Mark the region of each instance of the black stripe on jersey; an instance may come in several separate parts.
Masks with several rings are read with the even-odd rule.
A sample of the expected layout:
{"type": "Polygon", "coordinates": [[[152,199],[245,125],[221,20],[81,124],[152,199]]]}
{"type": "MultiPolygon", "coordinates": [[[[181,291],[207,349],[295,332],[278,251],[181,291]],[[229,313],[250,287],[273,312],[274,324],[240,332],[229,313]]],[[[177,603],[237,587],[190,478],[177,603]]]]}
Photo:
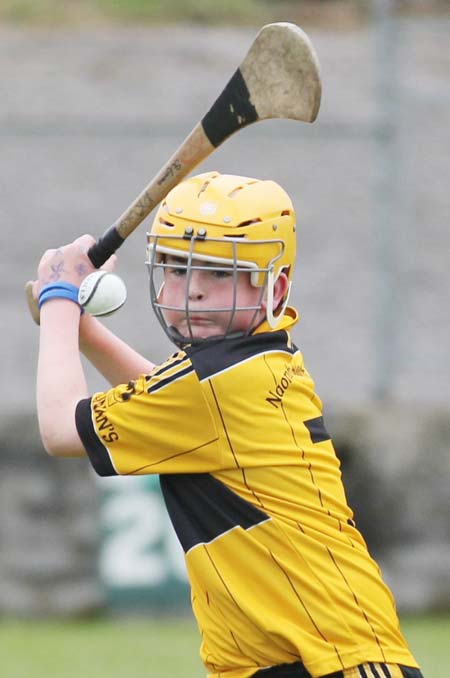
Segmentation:
{"type": "MultiPolygon", "coordinates": [[[[373,625],[363,607],[362,607],[356,594],[338,563],[337,559],[330,548],[326,547],[328,553],[333,563],[346,585],[353,598],[354,601],[362,616],[370,629],[373,637],[379,648],[384,660],[386,659],[384,652],[379,639],[377,635],[373,625]]],[[[365,678],[365,674],[361,674],[363,678],[365,678]]],[[[360,668],[364,671],[363,667],[360,668]]]]}
{"type": "MultiPolygon", "coordinates": [[[[253,674],[251,678],[312,678],[312,675],[308,672],[303,663],[299,662],[292,662],[294,663],[289,663],[272,666],[268,668],[260,669],[255,673],[253,674]]],[[[333,673],[328,674],[323,678],[345,678],[344,671],[338,671],[333,673]]]]}
{"type": "Polygon", "coordinates": [[[312,443],[319,443],[331,440],[331,438],[326,429],[324,423],[323,417],[321,416],[303,422],[310,434],[311,439],[312,443]]]}
{"type": "Polygon", "coordinates": [[[210,474],[174,474],[160,476],[160,482],[163,495],[169,515],[179,540],[185,552],[197,545],[207,543],[238,526],[248,529],[270,518],[266,514],[243,499],[210,474]]]}
{"type": "Polygon", "coordinates": [[[185,348],[186,352],[190,358],[200,380],[208,378],[222,371],[259,354],[271,351],[279,351],[294,354],[298,349],[294,346],[288,346],[289,334],[284,330],[276,332],[269,332],[243,337],[222,340],[209,340],[201,344],[185,348]]]}
{"type": "Polygon", "coordinates": [[[213,383],[209,382],[209,386],[211,391],[218,411],[222,424],[229,448],[232,454],[237,468],[240,468],[239,464],[234,451],[228,432],[222,413],[219,402],[212,384],[213,383]]]}
{"type": "Polygon", "coordinates": [[[401,671],[404,678],[423,678],[423,676],[420,670],[416,668],[404,666],[403,665],[399,667],[401,671]]]}
{"type": "Polygon", "coordinates": [[[180,370],[169,376],[148,387],[147,392],[149,393],[153,393],[194,371],[193,365],[189,362],[188,366],[182,370],[180,370]]]}
{"type": "MultiPolygon", "coordinates": [[[[291,664],[284,664],[264,669],[260,669],[254,674],[252,678],[311,678],[311,674],[309,673],[301,662],[295,662],[291,664]]],[[[343,673],[341,672],[328,675],[326,678],[343,678],[343,673]]]]}
{"type": "Polygon", "coordinates": [[[336,646],[325,636],[314,619],[305,603],[304,602],[299,591],[295,587],[288,573],[284,568],[281,563],[277,560],[274,554],[270,550],[270,555],[273,561],[278,567],[283,574],[289,584],[290,587],[309,619],[311,623],[314,627],[321,638],[325,642],[333,648],[340,663],[343,668],[344,665],[338,650],[336,646]]]}
{"type": "Polygon", "coordinates": [[[362,665],[358,666],[358,667],[360,675],[360,678],[368,678],[368,676],[366,670],[365,670],[363,665],[362,665]]]}
{"type": "Polygon", "coordinates": [[[167,362],[162,366],[156,369],[150,374],[146,376],[146,381],[149,381],[171,369],[183,363],[184,361],[189,360],[187,356],[183,353],[179,358],[175,360],[176,355],[171,357],[172,362],[167,362]]]}
{"type": "Polygon", "coordinates": [[[75,419],[78,433],[94,468],[98,475],[103,476],[109,476],[118,475],[111,461],[108,451],[99,438],[95,429],[92,419],[91,398],[80,400],[76,406],[75,419]]]}

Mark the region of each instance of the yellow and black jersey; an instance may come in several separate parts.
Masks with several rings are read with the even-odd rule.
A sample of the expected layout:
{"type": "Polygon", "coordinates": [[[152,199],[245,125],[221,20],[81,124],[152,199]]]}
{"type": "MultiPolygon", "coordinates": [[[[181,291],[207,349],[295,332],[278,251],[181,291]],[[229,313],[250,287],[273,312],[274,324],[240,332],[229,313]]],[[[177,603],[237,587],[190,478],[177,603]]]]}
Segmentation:
{"type": "Polygon", "coordinates": [[[202,637],[201,656],[212,678],[248,678],[261,668],[300,661],[310,676],[322,676],[369,661],[417,666],[399,630],[393,599],[353,522],[342,485],[339,464],[322,418],[322,406],[300,352],[291,342],[288,330],[296,315],[290,310],[280,331],[260,331],[251,336],[218,341],[210,340],[179,352],[148,375],[78,403],[76,415],[78,431],[96,471],[101,475],[160,474],[162,491],[173,524],[184,550],[192,594],[192,604],[202,637]]]}

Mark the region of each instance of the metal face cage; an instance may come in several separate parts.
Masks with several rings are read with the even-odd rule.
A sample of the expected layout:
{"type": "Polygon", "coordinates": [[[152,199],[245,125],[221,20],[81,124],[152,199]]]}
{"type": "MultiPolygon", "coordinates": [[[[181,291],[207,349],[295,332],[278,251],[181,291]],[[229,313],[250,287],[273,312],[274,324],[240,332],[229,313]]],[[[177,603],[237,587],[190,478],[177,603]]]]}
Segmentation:
{"type": "MultiPolygon", "coordinates": [[[[170,340],[181,348],[187,345],[195,345],[211,339],[222,339],[249,335],[255,328],[265,298],[267,298],[267,306],[273,304],[274,264],[282,256],[285,243],[281,240],[246,241],[239,238],[210,238],[199,235],[185,236],[147,233],[147,254],[146,263],[149,272],[150,298],[153,310],[162,328],[170,340]],[[232,274],[233,278],[232,296],[229,305],[202,309],[202,313],[227,313],[229,316],[224,334],[211,336],[206,339],[195,337],[192,329],[190,293],[192,274],[194,270],[224,271],[232,274]],[[160,301],[166,273],[168,269],[186,270],[186,277],[184,301],[183,306],[175,306],[160,301]],[[237,304],[238,292],[237,288],[238,276],[241,272],[249,273],[252,286],[260,288],[260,293],[256,304],[252,306],[241,306],[237,304]],[[184,313],[188,330],[187,336],[182,335],[174,326],[169,325],[165,312],[171,310],[184,313]],[[261,248],[270,244],[270,251],[273,255],[275,244],[278,251],[263,267],[250,259],[256,245],[261,256],[261,248]],[[236,314],[241,311],[253,311],[248,327],[244,330],[233,331],[233,324],[236,314]],[[167,263],[167,255],[175,256],[178,261],[167,263]]],[[[268,318],[271,325],[270,318],[274,319],[272,308],[268,318]]],[[[284,313],[285,303],[281,312],[275,320],[284,313]]]]}

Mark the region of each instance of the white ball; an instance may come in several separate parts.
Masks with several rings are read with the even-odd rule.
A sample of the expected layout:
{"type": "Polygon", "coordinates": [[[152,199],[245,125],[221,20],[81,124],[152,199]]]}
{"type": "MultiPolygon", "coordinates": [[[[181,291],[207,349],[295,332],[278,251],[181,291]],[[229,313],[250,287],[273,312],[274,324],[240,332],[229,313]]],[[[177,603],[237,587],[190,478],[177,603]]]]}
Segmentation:
{"type": "Polygon", "coordinates": [[[117,310],[125,303],[127,296],[127,292],[125,284],[121,278],[116,274],[104,271],[95,271],[87,276],[81,283],[78,294],[78,300],[80,305],[85,311],[94,316],[106,316],[112,314],[117,310]]]}

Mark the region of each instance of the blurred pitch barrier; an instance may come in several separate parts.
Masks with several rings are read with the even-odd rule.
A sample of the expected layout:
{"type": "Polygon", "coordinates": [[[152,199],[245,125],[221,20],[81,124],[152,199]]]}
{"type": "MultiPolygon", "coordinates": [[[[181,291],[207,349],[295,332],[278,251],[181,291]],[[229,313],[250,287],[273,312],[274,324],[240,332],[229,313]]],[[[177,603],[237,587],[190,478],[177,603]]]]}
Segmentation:
{"type": "Polygon", "coordinates": [[[168,608],[189,605],[189,593],[183,553],[169,519],[160,490],[158,476],[98,478],[98,485],[101,495],[100,521],[102,536],[99,560],[100,575],[105,589],[108,604],[113,608],[125,608],[159,607],[168,608]]]}

